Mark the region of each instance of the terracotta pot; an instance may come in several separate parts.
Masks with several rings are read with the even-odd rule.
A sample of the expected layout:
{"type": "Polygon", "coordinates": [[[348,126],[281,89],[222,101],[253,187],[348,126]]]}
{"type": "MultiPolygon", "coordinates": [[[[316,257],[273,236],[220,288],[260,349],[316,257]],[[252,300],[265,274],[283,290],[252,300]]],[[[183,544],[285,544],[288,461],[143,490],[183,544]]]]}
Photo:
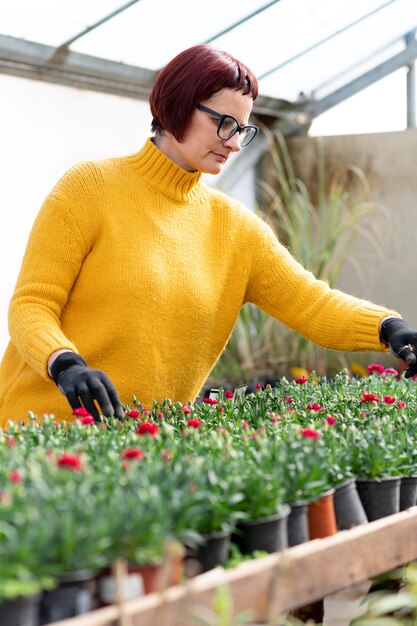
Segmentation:
{"type": "Polygon", "coordinates": [[[308,517],[309,535],[310,539],[323,538],[337,533],[337,528],[336,521],[333,498],[335,490],[334,489],[330,489],[321,496],[318,500],[309,503],[308,508],[308,517]]]}

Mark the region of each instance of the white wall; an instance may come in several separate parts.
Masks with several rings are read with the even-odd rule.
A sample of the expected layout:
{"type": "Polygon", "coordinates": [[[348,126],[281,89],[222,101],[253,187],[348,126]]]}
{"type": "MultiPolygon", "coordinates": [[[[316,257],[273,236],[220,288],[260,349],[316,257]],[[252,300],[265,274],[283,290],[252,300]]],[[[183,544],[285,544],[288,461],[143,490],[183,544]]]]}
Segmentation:
{"type": "Polygon", "coordinates": [[[150,132],[151,116],[146,102],[7,76],[0,74],[0,287],[0,359],[8,340],[7,311],[32,223],[45,197],[54,184],[71,165],[82,160],[101,158],[132,153],[139,149],[150,132]]]}

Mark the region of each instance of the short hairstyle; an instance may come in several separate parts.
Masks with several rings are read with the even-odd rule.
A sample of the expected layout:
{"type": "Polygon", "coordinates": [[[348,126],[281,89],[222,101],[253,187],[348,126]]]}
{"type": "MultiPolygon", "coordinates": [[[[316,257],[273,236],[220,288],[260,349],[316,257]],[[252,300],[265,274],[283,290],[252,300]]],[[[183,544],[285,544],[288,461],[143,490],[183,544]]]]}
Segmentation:
{"type": "Polygon", "coordinates": [[[168,130],[178,141],[182,140],[196,106],[219,91],[227,88],[242,91],[243,95],[249,95],[255,100],[258,94],[258,85],[256,77],[251,70],[228,53],[207,45],[197,45],[182,52],[172,59],[159,73],[154,83],[150,97],[150,105],[153,118],[151,127],[153,132],[168,130]]]}

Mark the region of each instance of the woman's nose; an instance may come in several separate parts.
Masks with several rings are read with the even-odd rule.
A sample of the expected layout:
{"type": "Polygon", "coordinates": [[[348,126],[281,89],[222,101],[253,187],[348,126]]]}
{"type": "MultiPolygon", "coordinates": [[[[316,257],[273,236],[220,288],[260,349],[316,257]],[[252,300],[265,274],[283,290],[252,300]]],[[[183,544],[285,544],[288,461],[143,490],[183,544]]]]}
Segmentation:
{"type": "Polygon", "coordinates": [[[240,136],[238,132],[236,132],[232,137],[226,140],[223,140],[224,145],[228,147],[234,152],[239,152],[241,149],[240,140],[240,136]]]}

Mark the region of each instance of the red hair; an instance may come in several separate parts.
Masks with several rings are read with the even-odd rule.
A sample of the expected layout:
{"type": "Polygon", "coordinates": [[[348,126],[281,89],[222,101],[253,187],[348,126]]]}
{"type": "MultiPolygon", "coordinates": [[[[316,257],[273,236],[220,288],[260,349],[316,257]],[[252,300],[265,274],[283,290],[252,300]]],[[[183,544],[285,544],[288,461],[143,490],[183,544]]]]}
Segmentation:
{"type": "Polygon", "coordinates": [[[254,101],[258,94],[258,82],[252,71],[230,54],[207,45],[197,45],[180,53],[165,66],[158,75],[153,86],[150,97],[150,105],[153,118],[152,123],[152,132],[167,130],[179,141],[181,141],[197,104],[208,99],[222,89],[233,89],[237,91],[242,91],[242,95],[250,95],[254,101]]]}

